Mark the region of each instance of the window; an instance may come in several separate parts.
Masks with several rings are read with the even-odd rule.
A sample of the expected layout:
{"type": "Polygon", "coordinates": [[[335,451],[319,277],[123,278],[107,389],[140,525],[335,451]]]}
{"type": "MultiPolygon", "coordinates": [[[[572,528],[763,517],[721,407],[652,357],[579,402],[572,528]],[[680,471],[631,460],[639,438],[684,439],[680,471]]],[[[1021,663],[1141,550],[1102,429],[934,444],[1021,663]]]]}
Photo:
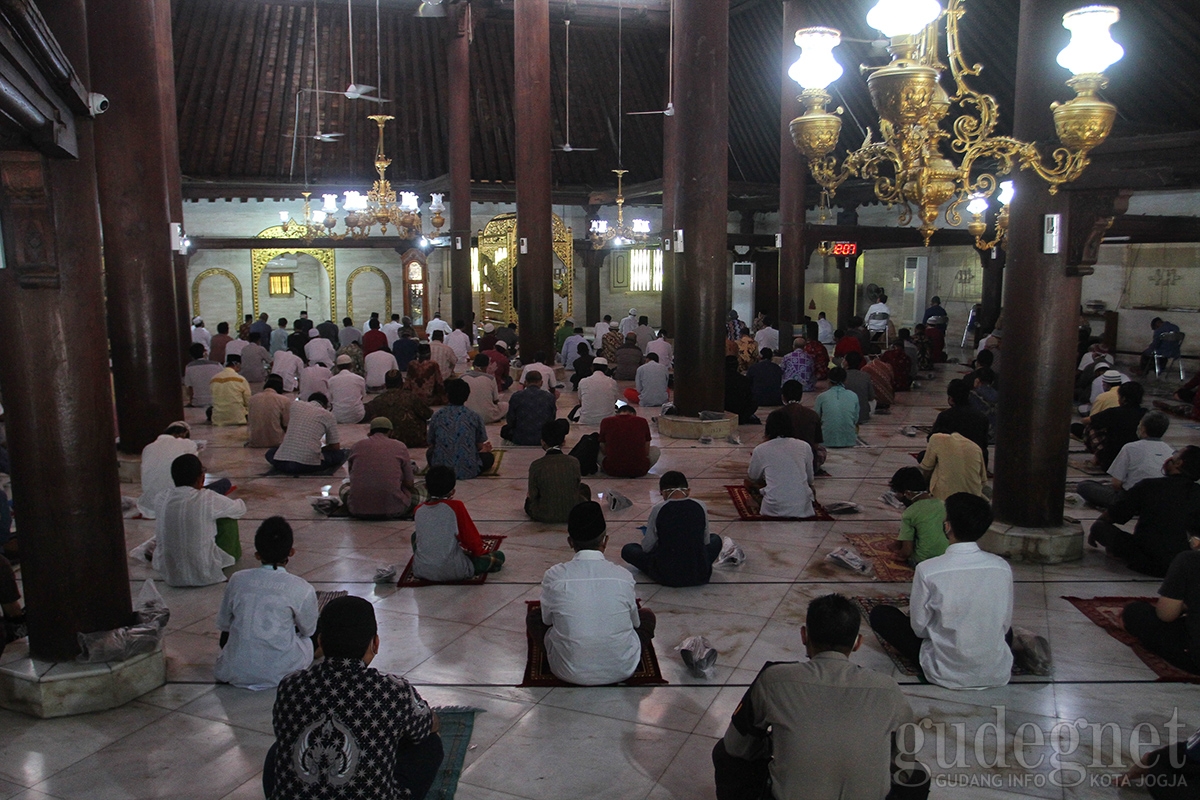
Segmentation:
{"type": "Polygon", "coordinates": [[[635,249],[630,252],[631,259],[630,263],[629,292],[662,292],[663,261],[661,250],[641,249],[635,249]]]}
{"type": "Polygon", "coordinates": [[[293,273],[270,273],[268,289],[270,297],[293,297],[293,273]]]}

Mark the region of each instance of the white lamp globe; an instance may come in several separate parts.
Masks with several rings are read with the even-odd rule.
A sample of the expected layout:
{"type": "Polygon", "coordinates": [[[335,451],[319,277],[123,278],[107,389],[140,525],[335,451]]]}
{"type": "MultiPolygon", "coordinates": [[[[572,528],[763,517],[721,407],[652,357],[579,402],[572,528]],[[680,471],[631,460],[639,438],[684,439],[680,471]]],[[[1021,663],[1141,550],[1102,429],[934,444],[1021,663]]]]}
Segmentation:
{"type": "Polygon", "coordinates": [[[1000,183],[1000,191],[998,199],[1001,204],[1006,205],[1010,204],[1015,194],[1015,189],[1013,181],[1007,180],[1000,183]]]}
{"type": "Polygon", "coordinates": [[[1071,11],[1064,15],[1062,25],[1071,32],[1071,42],[1058,54],[1057,62],[1074,75],[1101,73],[1124,56],[1124,49],[1111,38],[1109,27],[1119,19],[1119,9],[1114,6],[1092,5],[1071,11]]]}
{"type": "Polygon", "coordinates": [[[989,204],[986,198],[981,195],[977,195],[972,198],[967,207],[968,212],[974,215],[983,215],[989,209],[989,204]]]}
{"type": "Polygon", "coordinates": [[[843,74],[843,69],[832,55],[832,49],[840,44],[840,31],[831,28],[811,27],[798,30],[795,36],[795,42],[801,49],[801,57],[789,68],[788,75],[804,89],[824,89],[843,74]]]}
{"type": "Polygon", "coordinates": [[[867,23],[890,38],[920,33],[928,25],[938,19],[942,11],[941,5],[935,0],[880,0],[867,14],[867,23]]]}
{"type": "Polygon", "coordinates": [[[321,210],[327,213],[336,213],[337,211],[336,194],[324,194],[322,195],[324,202],[321,210]]]}

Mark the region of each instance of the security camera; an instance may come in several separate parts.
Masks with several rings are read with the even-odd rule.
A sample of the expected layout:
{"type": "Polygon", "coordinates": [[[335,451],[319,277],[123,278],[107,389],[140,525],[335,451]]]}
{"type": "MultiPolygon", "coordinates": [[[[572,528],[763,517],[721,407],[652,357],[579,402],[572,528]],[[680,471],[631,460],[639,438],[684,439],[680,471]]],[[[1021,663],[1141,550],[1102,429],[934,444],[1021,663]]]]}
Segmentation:
{"type": "Polygon", "coordinates": [[[107,111],[110,104],[109,99],[103,94],[93,92],[88,94],[88,104],[92,116],[96,116],[107,111]]]}

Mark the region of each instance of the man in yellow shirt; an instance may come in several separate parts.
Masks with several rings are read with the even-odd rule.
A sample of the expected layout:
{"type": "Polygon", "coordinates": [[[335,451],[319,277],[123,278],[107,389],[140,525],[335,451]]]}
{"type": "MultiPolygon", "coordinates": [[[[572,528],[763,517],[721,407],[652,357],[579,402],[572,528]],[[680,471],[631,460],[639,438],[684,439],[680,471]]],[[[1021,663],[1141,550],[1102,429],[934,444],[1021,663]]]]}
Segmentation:
{"type": "Polygon", "coordinates": [[[228,355],[226,361],[226,367],[212,378],[210,383],[212,398],[211,423],[218,426],[242,425],[246,424],[251,394],[249,383],[240,375],[241,365],[241,355],[228,355]]]}
{"type": "Polygon", "coordinates": [[[987,475],[980,446],[958,433],[935,433],[930,437],[924,457],[919,466],[921,470],[930,480],[930,493],[935,497],[944,501],[947,497],[958,492],[965,492],[982,497],[987,475]]]}

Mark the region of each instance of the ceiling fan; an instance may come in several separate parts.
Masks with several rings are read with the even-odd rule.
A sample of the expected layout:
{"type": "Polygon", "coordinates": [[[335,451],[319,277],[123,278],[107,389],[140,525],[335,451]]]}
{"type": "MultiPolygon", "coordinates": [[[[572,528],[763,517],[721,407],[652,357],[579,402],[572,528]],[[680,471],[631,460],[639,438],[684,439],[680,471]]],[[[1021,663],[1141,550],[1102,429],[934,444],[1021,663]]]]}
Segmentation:
{"type": "MultiPolygon", "coordinates": [[[[372,85],[355,83],[354,78],[355,71],[354,64],[354,40],[353,33],[352,0],[347,0],[348,14],[349,49],[351,82],[345,91],[339,93],[351,100],[364,100],[381,104],[392,101],[376,96],[371,95],[378,88],[372,85]]],[[[381,41],[379,0],[376,1],[377,72],[377,80],[381,78],[381,41]]]]}
{"type": "Polygon", "coordinates": [[[660,110],[626,112],[626,115],[660,115],[668,117],[674,116],[675,112],[673,101],[673,68],[674,22],[674,0],[671,0],[669,30],[671,31],[669,44],[668,63],[669,72],[668,79],[668,102],[665,108],[660,110]]]}
{"type": "Polygon", "coordinates": [[[565,129],[565,141],[563,145],[553,148],[566,153],[575,152],[595,152],[598,148],[591,147],[575,147],[571,143],[570,113],[571,109],[570,102],[570,26],[571,22],[569,18],[565,19],[566,46],[565,50],[566,60],[565,101],[566,116],[565,129]]]}
{"type": "MultiPolygon", "coordinates": [[[[318,36],[319,32],[317,16],[316,0],[313,0],[312,14],[313,24],[313,87],[300,89],[296,94],[294,123],[292,135],[292,149],[289,179],[293,176],[300,133],[300,100],[303,94],[319,95],[325,92],[316,88],[320,81],[318,36]]],[[[328,132],[322,130],[320,97],[318,96],[313,99],[316,107],[316,130],[312,135],[304,134],[304,139],[322,143],[333,143],[345,135],[344,133],[328,132]]],[[[307,145],[305,151],[305,167],[307,176],[307,145]]]]}

